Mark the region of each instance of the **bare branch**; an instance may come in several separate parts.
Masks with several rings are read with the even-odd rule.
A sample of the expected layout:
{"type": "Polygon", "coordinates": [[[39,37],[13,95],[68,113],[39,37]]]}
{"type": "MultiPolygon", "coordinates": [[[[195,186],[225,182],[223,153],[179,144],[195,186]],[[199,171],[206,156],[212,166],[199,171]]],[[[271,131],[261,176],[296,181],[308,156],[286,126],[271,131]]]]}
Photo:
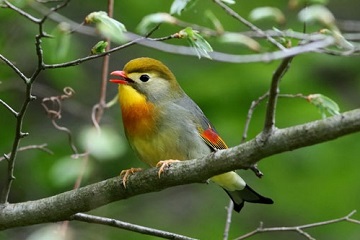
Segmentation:
{"type": "Polygon", "coordinates": [[[87,214],[82,213],[78,213],[70,217],[70,220],[75,220],[85,222],[98,224],[105,225],[117,228],[128,230],[135,232],[152,236],[154,236],[166,239],[187,240],[192,240],[193,238],[188,237],[181,235],[155,229],[129,223],[113,219],[102,217],[95,216],[87,214]]]}
{"type": "Polygon", "coordinates": [[[0,103],[6,108],[16,117],[18,116],[18,113],[9,105],[7,103],[1,99],[0,98],[0,103]]]}
{"type": "Polygon", "coordinates": [[[230,199],[228,206],[226,208],[227,215],[226,219],[224,232],[223,235],[223,240],[227,240],[228,239],[231,223],[231,222],[233,211],[234,204],[232,200],[230,199]]]}
{"type": "Polygon", "coordinates": [[[4,61],[10,68],[14,70],[14,71],[24,82],[26,85],[29,81],[29,80],[15,65],[10,61],[2,55],[0,53],[0,59],[4,61]]]}
{"type": "Polygon", "coordinates": [[[248,111],[246,120],[243,134],[241,142],[242,143],[246,141],[247,137],[248,130],[249,128],[253,113],[255,109],[262,101],[268,97],[269,93],[268,92],[258,98],[257,100],[252,101],[251,105],[248,111]]]}
{"type": "Polygon", "coordinates": [[[280,81],[281,79],[288,69],[293,58],[294,57],[288,57],[283,59],[281,63],[273,75],[269,92],[267,109],[266,110],[265,122],[263,132],[265,139],[269,136],[274,129],[275,127],[275,121],[276,105],[279,92],[279,87],[280,81]]]}
{"type": "MultiPolygon", "coordinates": [[[[110,55],[108,54],[104,56],[103,60],[102,71],[101,80],[100,93],[99,102],[93,108],[93,113],[94,117],[92,118],[94,124],[97,129],[103,114],[106,107],[106,93],[108,80],[109,70],[109,65],[110,55]]],[[[113,0],[109,0],[108,3],[108,16],[111,17],[113,16],[114,5],[114,1],[113,0]]],[[[110,49],[111,39],[106,39],[107,45],[105,49],[107,53],[110,49]]]]}
{"type": "Polygon", "coordinates": [[[260,226],[256,229],[244,235],[237,238],[235,239],[238,240],[243,240],[260,233],[271,232],[278,232],[293,231],[297,232],[302,235],[304,235],[307,239],[314,240],[316,240],[310,234],[304,231],[304,229],[310,228],[327,225],[345,221],[355,223],[360,225],[360,221],[351,218],[351,216],[355,214],[357,210],[354,210],[347,215],[343,217],[326,221],[303,225],[291,227],[278,227],[264,228],[262,223],[260,223],[260,226]]]}
{"type": "Polygon", "coordinates": [[[13,10],[21,15],[25,17],[31,21],[37,24],[39,24],[41,21],[41,19],[35,17],[26,12],[21,9],[16,7],[6,0],[3,1],[3,2],[5,6],[6,7],[7,7],[13,10]]]}
{"type": "MultiPolygon", "coordinates": [[[[47,148],[46,149],[47,145],[48,144],[43,144],[39,145],[32,145],[21,147],[18,149],[18,152],[29,150],[36,149],[41,150],[47,153],[52,154],[53,154],[53,152],[47,148]]],[[[9,156],[12,154],[10,153],[6,154],[4,154],[8,157],[3,156],[5,157],[0,157],[0,162],[4,160],[10,158],[7,156],[9,156]]]]}
{"type": "Polygon", "coordinates": [[[122,187],[122,177],[113,178],[77,189],[39,200],[20,203],[0,205],[0,230],[15,227],[40,223],[67,220],[73,215],[80,212],[85,212],[118,200],[125,199],[141,194],[158,191],[174,186],[192,183],[201,183],[213,176],[236,169],[245,169],[264,158],[284,152],[332,140],[342,136],[360,131],[360,109],[358,109],[321,120],[283,129],[278,129],[272,133],[266,142],[262,142],[260,137],[256,138],[238,146],[224,150],[220,150],[207,156],[197,159],[172,164],[158,179],[158,168],[152,168],[130,175],[126,188],[122,187]]]}
{"type": "Polygon", "coordinates": [[[80,58],[75,60],[63,63],[57,64],[44,64],[44,69],[62,68],[74,66],[78,65],[84,62],[102,57],[109,54],[110,53],[112,53],[124,48],[128,47],[136,43],[144,38],[145,37],[140,37],[122,45],[111,49],[110,50],[100,54],[87,56],[87,57],[80,58]]]}

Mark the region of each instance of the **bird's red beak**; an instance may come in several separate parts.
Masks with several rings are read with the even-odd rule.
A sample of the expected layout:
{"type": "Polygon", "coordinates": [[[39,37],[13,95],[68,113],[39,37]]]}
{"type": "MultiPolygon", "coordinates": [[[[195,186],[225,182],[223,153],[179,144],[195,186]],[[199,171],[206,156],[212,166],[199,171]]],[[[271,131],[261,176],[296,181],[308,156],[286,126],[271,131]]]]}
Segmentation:
{"type": "Polygon", "coordinates": [[[120,79],[110,79],[109,81],[113,83],[122,84],[127,84],[131,82],[133,82],[133,80],[127,77],[126,73],[123,71],[114,71],[109,74],[112,76],[118,76],[122,78],[120,79]]]}

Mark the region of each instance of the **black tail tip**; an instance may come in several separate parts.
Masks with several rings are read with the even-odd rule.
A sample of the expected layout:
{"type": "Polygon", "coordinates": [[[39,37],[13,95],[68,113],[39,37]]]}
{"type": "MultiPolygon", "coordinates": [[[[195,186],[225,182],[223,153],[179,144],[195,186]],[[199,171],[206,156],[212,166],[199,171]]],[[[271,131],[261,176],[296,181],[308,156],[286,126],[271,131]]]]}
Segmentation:
{"type": "MultiPolygon", "coordinates": [[[[263,197],[257,200],[259,201],[251,201],[251,203],[269,204],[273,204],[275,202],[271,199],[266,197],[261,196],[263,197]]],[[[239,203],[235,203],[233,200],[234,205],[233,210],[239,213],[243,207],[246,200],[239,203]]]]}

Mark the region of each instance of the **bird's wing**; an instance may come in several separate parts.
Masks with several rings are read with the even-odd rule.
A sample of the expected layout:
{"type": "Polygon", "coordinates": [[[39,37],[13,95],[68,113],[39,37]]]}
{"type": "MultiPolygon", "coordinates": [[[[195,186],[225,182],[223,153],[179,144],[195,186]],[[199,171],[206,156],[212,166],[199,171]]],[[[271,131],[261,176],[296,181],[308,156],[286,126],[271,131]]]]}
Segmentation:
{"type": "Polygon", "coordinates": [[[185,108],[192,113],[194,122],[197,127],[197,130],[200,136],[209,147],[214,151],[220,149],[224,149],[228,148],[228,147],[224,141],[219,135],[214,127],[211,123],[206,117],[202,111],[196,103],[188,97],[186,97],[181,99],[178,103],[178,104],[183,106],[185,108]]]}
{"type": "Polygon", "coordinates": [[[201,137],[207,145],[213,149],[213,150],[224,149],[228,148],[226,144],[216,131],[212,126],[210,123],[205,129],[200,127],[198,127],[198,131],[201,137]]]}

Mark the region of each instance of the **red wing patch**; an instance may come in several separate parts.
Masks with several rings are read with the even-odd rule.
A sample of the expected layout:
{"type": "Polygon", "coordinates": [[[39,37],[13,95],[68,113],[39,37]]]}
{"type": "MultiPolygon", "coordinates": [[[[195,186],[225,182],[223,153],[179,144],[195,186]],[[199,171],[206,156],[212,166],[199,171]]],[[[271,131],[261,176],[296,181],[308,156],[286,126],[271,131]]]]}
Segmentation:
{"type": "Polygon", "coordinates": [[[202,138],[209,146],[215,150],[218,149],[224,149],[228,148],[226,144],[222,139],[216,132],[216,131],[209,126],[209,128],[203,131],[199,131],[202,138]]]}

